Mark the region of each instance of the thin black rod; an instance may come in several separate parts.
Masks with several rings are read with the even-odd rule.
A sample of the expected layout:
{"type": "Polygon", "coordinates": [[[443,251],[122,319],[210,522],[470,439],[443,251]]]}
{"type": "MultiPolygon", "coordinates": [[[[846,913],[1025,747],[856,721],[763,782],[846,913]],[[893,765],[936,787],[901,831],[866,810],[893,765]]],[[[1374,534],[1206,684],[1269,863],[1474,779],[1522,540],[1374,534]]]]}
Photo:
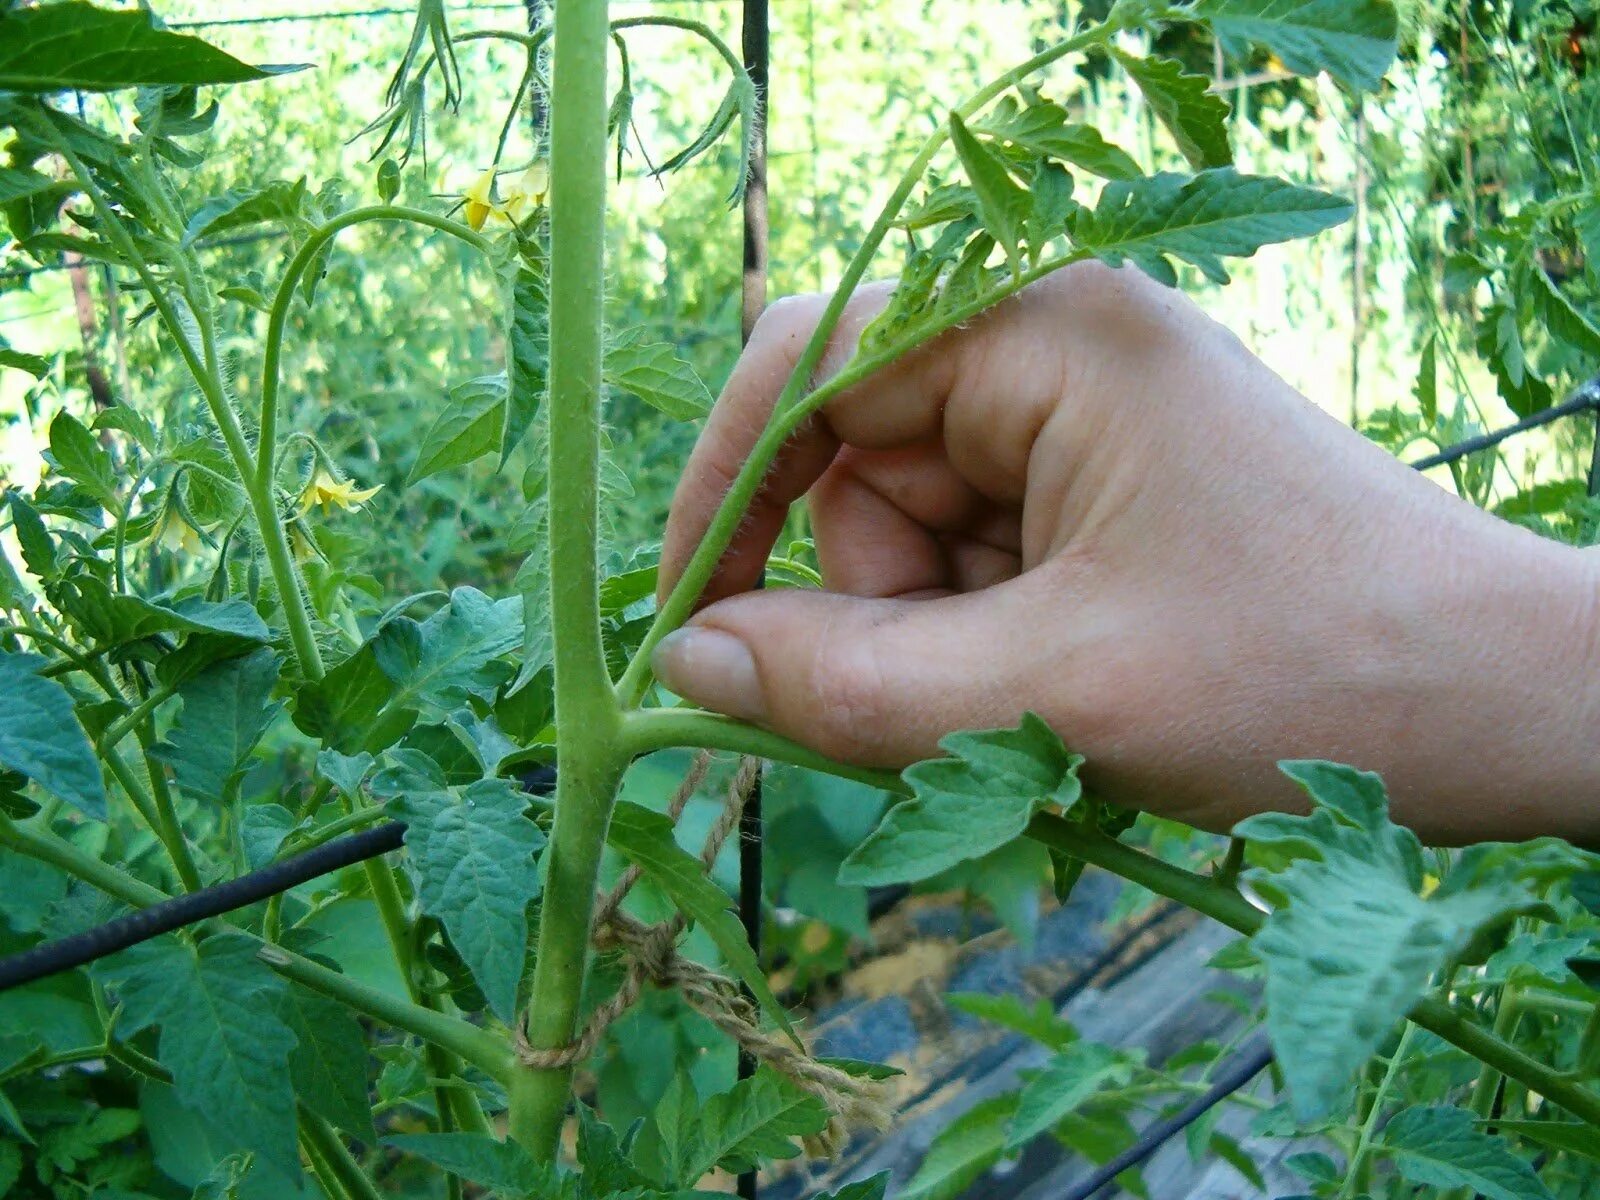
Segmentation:
{"type": "Polygon", "coordinates": [[[350,865],[400,848],[406,827],[400,822],[391,822],[336,839],[259,870],[136,911],[79,934],[46,943],[0,961],[0,992],[91,962],[168,932],[243,908],[350,865]]]}
{"type": "Polygon", "coordinates": [[[1415,469],[1424,470],[1455,461],[1474,453],[1491,448],[1516,435],[1551,423],[1564,417],[1591,410],[1600,411],[1600,375],[1582,385],[1561,403],[1533,414],[1509,426],[1468,439],[1408,464],[1415,469]]]}
{"type": "Polygon", "coordinates": [[[1058,1200],[1087,1200],[1126,1171],[1142,1164],[1164,1145],[1222,1101],[1245,1086],[1272,1062],[1272,1052],[1265,1039],[1261,1038],[1242,1049],[1220,1072],[1210,1088],[1179,1112],[1150,1126],[1133,1145],[1097,1169],[1089,1176],[1063,1193],[1058,1200]]]}
{"type": "MultiPolygon", "coordinates": [[[[769,231],[767,176],[767,105],[770,65],[770,23],[769,0],[742,0],[741,47],[744,66],[754,86],[757,98],[755,125],[743,203],[743,249],[741,341],[747,343],[766,304],[768,291],[769,231]]],[[[762,779],[759,772],[740,818],[739,856],[740,860],[738,908],[745,935],[760,961],[764,919],[762,779]]],[[[758,1200],[759,1172],[753,1169],[737,1176],[736,1191],[741,1200],[758,1200]]],[[[758,1065],[750,1055],[740,1052],[737,1077],[750,1078],[758,1065]]]]}

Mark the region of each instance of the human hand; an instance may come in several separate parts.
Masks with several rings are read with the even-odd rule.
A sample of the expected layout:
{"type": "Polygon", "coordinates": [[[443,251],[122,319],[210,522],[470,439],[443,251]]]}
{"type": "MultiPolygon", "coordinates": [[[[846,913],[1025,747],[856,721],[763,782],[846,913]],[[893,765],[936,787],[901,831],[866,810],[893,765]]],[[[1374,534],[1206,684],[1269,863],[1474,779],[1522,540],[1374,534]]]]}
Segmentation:
{"type": "MultiPolygon", "coordinates": [[[[1383,772],[1401,818],[1437,841],[1557,833],[1581,839],[1600,826],[1600,781],[1586,748],[1600,702],[1594,679],[1597,581],[1592,557],[1500,522],[1442,491],[1306,401],[1189,300],[1135,272],[1086,263],[1059,272],[836,397],[788,445],[720,566],[699,615],[658,647],[653,666],[672,691],[855,764],[896,767],[934,755],[945,732],[1012,725],[1031,708],[1089,759],[1084,778],[1106,798],[1219,830],[1255,811],[1298,806],[1299,798],[1273,765],[1284,757],[1326,757],[1383,772]],[[751,591],[791,502],[807,492],[826,591],[751,591]]],[[[782,300],[765,315],[706,426],[674,499],[660,570],[663,595],[676,579],[765,422],[824,306],[822,296],[782,300]]],[[[839,370],[890,289],[876,284],[853,296],[819,373],[839,370]]]]}

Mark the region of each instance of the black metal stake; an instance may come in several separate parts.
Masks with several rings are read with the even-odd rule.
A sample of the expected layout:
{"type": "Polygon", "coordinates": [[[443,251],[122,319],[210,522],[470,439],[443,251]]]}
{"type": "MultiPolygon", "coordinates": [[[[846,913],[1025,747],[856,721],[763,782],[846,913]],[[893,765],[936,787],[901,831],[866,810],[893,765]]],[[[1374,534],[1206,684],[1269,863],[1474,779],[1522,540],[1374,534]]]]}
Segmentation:
{"type": "MultiPolygon", "coordinates": [[[[767,171],[767,105],[770,58],[770,18],[768,0],[742,0],[741,34],[743,62],[757,93],[756,126],[743,201],[743,254],[741,340],[746,344],[767,301],[769,246],[767,171]]],[[[746,936],[760,961],[763,929],[763,850],[762,781],[759,771],[740,818],[739,859],[739,912],[746,936]]],[[[744,1200],[758,1200],[759,1172],[753,1169],[738,1176],[736,1193],[744,1200]]],[[[757,1067],[750,1055],[740,1052],[737,1077],[745,1080],[757,1067]]]]}

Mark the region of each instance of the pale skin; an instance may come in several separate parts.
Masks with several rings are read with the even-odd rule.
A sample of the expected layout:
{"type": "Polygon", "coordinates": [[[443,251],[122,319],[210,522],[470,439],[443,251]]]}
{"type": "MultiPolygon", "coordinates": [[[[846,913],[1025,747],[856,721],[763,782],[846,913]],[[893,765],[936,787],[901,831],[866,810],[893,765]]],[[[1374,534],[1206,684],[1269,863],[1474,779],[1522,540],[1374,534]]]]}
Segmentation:
{"type": "MultiPolygon", "coordinates": [[[[946,732],[1012,725],[1031,708],[1089,759],[1084,778],[1105,797],[1218,831],[1255,812],[1304,806],[1274,765],[1281,758],[1329,758],[1383,773],[1399,819],[1437,843],[1551,835],[1600,842],[1600,553],[1563,547],[1483,513],[1398,462],[1301,396],[1188,299],[1134,271],[1085,264],[1059,272],[834,399],[787,448],[721,565],[698,615],[659,646],[652,664],[665,684],[685,697],[861,766],[898,767],[935,755],[946,732]],[[807,495],[826,589],[751,591],[790,503],[807,495]]],[[[823,297],[781,300],[762,320],[697,443],[673,502],[663,555],[662,592],[675,580],[757,435],[822,311],[823,297]]],[[[837,372],[890,288],[873,284],[854,296],[818,374],[837,372]]]]}

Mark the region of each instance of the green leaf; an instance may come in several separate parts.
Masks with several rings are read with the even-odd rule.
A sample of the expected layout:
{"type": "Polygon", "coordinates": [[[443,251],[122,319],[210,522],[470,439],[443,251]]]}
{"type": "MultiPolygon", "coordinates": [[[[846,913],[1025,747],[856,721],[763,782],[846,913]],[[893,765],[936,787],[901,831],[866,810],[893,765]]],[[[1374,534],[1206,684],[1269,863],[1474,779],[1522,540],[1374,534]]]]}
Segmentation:
{"type": "Polygon", "coordinates": [[[898,1195],[897,1200],[954,1200],[1000,1159],[1005,1149],[1007,1132],[1018,1103],[1018,1096],[1011,1092],[981,1102],[957,1118],[933,1138],[927,1154],[910,1181],[898,1195]]]}
{"type": "Polygon", "coordinates": [[[1547,329],[1552,335],[1588,356],[1600,356],[1600,330],[1555,284],[1544,270],[1536,265],[1526,273],[1531,281],[1534,305],[1547,329]]]}
{"type": "Polygon", "coordinates": [[[1424,899],[1421,846],[1412,832],[1389,822],[1387,797],[1379,777],[1348,767],[1316,761],[1289,761],[1279,767],[1308,793],[1315,808],[1309,816],[1266,814],[1242,821],[1233,833],[1290,860],[1280,870],[1252,869],[1245,878],[1263,894],[1281,899],[1250,943],[1266,974],[1267,1027],[1298,1120],[1307,1124],[1333,1111],[1348,1092],[1355,1073],[1428,986],[1433,973],[1452,961],[1481,927],[1530,908],[1531,897],[1523,887],[1488,877],[1468,891],[1443,885],[1424,899]]]}
{"type": "Polygon", "coordinates": [[[500,376],[486,376],[467,381],[451,389],[447,402],[424,436],[406,481],[407,487],[438,472],[468,463],[499,448],[505,432],[507,397],[505,379],[500,376]]]}
{"type": "Polygon", "coordinates": [[[676,356],[674,347],[663,343],[646,343],[642,330],[632,329],[614,337],[605,351],[605,379],[612,387],[635,395],[651,407],[676,420],[695,420],[705,416],[713,405],[710,392],[689,364],[676,356]]]}
{"type": "Polygon", "coordinates": [[[1263,245],[1309,236],[1345,221],[1353,207],[1338,197],[1273,178],[1240,174],[1230,167],[1204,171],[1192,177],[1163,172],[1130,183],[1108,182],[1093,210],[1082,208],[1068,229],[1072,241],[1115,267],[1129,259],[1159,281],[1172,285],[1177,277],[1166,256],[1171,255],[1197,267],[1212,281],[1223,284],[1229,279],[1221,261],[1223,256],[1248,257],[1263,245]]]}
{"type": "Polygon", "coordinates": [[[51,359],[45,356],[28,353],[16,349],[0,340],[0,367],[19,369],[31,375],[36,379],[43,379],[49,372],[51,365],[51,359]]]}
{"type": "Polygon", "coordinates": [[[792,1139],[819,1132],[829,1122],[829,1114],[822,1102],[765,1066],[750,1078],[737,1082],[731,1090],[712,1096],[700,1107],[692,1138],[677,1150],[681,1159],[676,1165],[676,1183],[682,1187],[690,1187],[717,1165],[733,1173],[753,1169],[762,1161],[795,1157],[799,1152],[792,1139]]]}
{"type": "Polygon", "coordinates": [[[553,1186],[548,1169],[540,1167],[521,1146],[513,1142],[501,1142],[485,1134],[471,1133],[423,1133],[384,1137],[384,1144],[425,1159],[446,1171],[496,1193],[508,1196],[522,1196],[536,1193],[553,1186]]]}
{"type": "Polygon", "coordinates": [[[1187,73],[1178,62],[1167,59],[1136,57],[1113,47],[1111,53],[1140,90],[1151,110],[1172,135],[1185,159],[1196,169],[1223,167],[1233,162],[1227,123],[1231,108],[1225,100],[1210,91],[1210,79],[1206,76],[1187,73]]]}
{"type": "Polygon", "coordinates": [[[842,884],[874,885],[921,880],[985,854],[1021,836],[1033,814],[1050,804],[1069,810],[1082,796],[1077,774],[1083,757],[1068,752],[1058,736],[1035,714],[1025,713],[1018,729],[954,733],[939,742],[951,757],[914,764],[902,773],[914,795],[892,807],[876,830],[847,858],[838,875],[842,884]]]}
{"type": "Polygon", "coordinates": [[[963,165],[978,203],[978,213],[985,229],[1005,251],[1015,274],[1020,271],[1020,246],[1031,205],[1029,193],[1014,180],[1003,161],[972,134],[956,112],[950,112],[948,122],[952,143],[963,165]]]}
{"type": "Polygon", "coordinates": [[[1109,1082],[1125,1080],[1131,1072],[1131,1066],[1123,1055],[1105,1044],[1079,1041],[1065,1047],[1027,1081],[1021,1092],[1007,1135],[1006,1150],[1014,1151],[1057,1124],[1109,1082]]]}
{"type": "Polygon", "coordinates": [[[947,1003],[958,1010],[1021,1034],[1053,1050],[1061,1050],[1078,1039],[1077,1031],[1069,1022],[1057,1015],[1055,1008],[1048,999],[1042,997],[1030,1008],[1018,998],[1008,994],[968,993],[953,993],[946,996],[947,1003]]]}
{"type": "Polygon", "coordinates": [[[407,617],[397,617],[384,624],[371,642],[378,665],[396,686],[389,707],[403,708],[425,703],[453,709],[463,695],[479,686],[478,673],[492,660],[521,646],[523,631],[523,603],[520,595],[495,600],[475,588],[463,585],[451,593],[450,604],[419,623],[407,617]]]}
{"type": "MultiPolygon", "coordinates": [[[[1143,173],[1136,161],[1119,147],[1109,142],[1092,126],[1071,121],[1066,108],[1033,95],[1024,102],[1007,94],[990,110],[969,124],[970,132],[1008,143],[1030,153],[1064,161],[1107,179],[1133,180],[1143,173]]],[[[952,211],[951,216],[966,215],[966,211],[952,211]]]]}
{"type": "Polygon", "coordinates": [[[84,635],[103,649],[162,634],[193,635],[218,635],[216,658],[225,650],[241,654],[271,639],[271,631],[247,601],[237,599],[216,603],[192,597],[171,604],[126,594],[114,594],[104,582],[90,575],[78,575],[58,582],[51,597],[84,635]]]}
{"type": "Polygon", "coordinates": [[[506,404],[501,442],[501,467],[534,423],[546,395],[549,359],[549,307],[547,269],[542,250],[536,253],[525,249],[516,267],[509,291],[510,302],[506,310],[506,336],[508,350],[506,360],[506,404]]]}
{"type": "Polygon", "coordinates": [[[1238,43],[1255,43],[1273,52],[1289,70],[1302,75],[1314,75],[1323,70],[1356,91],[1376,90],[1395,56],[1398,43],[1398,25],[1395,7],[1386,0],[1197,0],[1191,12],[1209,23],[1217,36],[1237,54],[1238,43]]]}
{"type": "Polygon", "coordinates": [[[231,189],[202,203],[190,218],[184,230],[182,245],[190,248],[201,238],[262,224],[289,223],[304,213],[307,194],[307,179],[303,176],[294,182],[275,180],[262,187],[231,189]]]}
{"type": "Polygon", "coordinates": [[[242,775],[251,752],[280,708],[269,701],[279,673],[279,660],[273,651],[264,647],[249,655],[217,662],[185,682],[178,692],[184,705],[166,741],[156,748],[155,756],[172,767],[179,787],[191,798],[219,805],[232,802],[235,784],[242,775]]]}
{"type": "Polygon", "coordinates": [[[26,776],[48,792],[92,818],[103,821],[106,815],[106,795],[96,754],[76,716],[71,695],[61,684],[36,673],[47,662],[39,656],[0,652],[0,695],[6,699],[0,706],[0,765],[26,776]]]}
{"type": "Polygon", "coordinates": [[[1496,1120],[1492,1124],[1497,1133],[1524,1138],[1552,1150],[1576,1155],[1600,1163],[1600,1130],[1586,1123],[1548,1120],[1496,1120]]]}
{"type": "Polygon", "coordinates": [[[1437,359],[1437,335],[1430,334],[1421,354],[1417,377],[1413,389],[1413,396],[1417,400],[1424,425],[1432,428],[1438,418],[1437,359]]]}
{"type": "Polygon", "coordinates": [[[888,1171],[884,1171],[867,1179],[846,1185],[834,1192],[817,1196],[814,1200],[884,1200],[892,1174],[888,1171]]]}
{"type": "Polygon", "coordinates": [[[56,189],[71,186],[44,174],[30,170],[10,167],[0,167],[0,204],[7,204],[56,189]]]}
{"type": "Polygon", "coordinates": [[[23,498],[20,492],[14,490],[9,493],[8,502],[12,514],[13,530],[21,550],[24,563],[32,574],[43,581],[53,580],[57,572],[53,540],[37,510],[23,498]]]}
{"type": "Polygon", "coordinates": [[[151,13],[139,10],[107,10],[76,0],[63,3],[0,11],[0,91],[47,93],[67,90],[104,91],[136,86],[191,86],[252,81],[298,67],[255,67],[242,62],[199,39],[158,28],[151,13]]]}
{"type": "Polygon", "coordinates": [[[103,971],[123,1003],[119,1031],[123,1036],[159,1024],[158,1061],[172,1073],[179,1101],[230,1140],[231,1148],[251,1149],[282,1172],[297,1177],[299,1170],[289,1059],[296,1037],[280,1015],[286,984],[257,957],[257,944],[243,935],[217,934],[194,947],[170,937],[144,943],[104,961],[103,971]]]}
{"type": "Polygon", "coordinates": [[[322,680],[302,686],[294,698],[293,721],[299,729],[331,749],[346,755],[379,752],[402,738],[419,716],[416,707],[390,703],[396,687],[380,666],[370,641],[326,674],[322,680]]]}
{"type": "Polygon", "coordinates": [[[706,874],[699,860],[677,845],[669,817],[624,800],[616,805],[607,836],[608,843],[643,872],[646,877],[662,889],[684,915],[701,926],[714,942],[727,965],[788,1034],[794,1036],[788,1016],[777,1001],[730,905],[730,898],[706,874]]]}
{"type": "Polygon", "coordinates": [[[376,1142],[368,1091],[368,1055],[362,1028],[348,1007],[292,982],[283,990],[278,1015],[296,1036],[296,1045],[289,1058],[289,1069],[295,1092],[308,1108],[345,1132],[370,1145],[376,1142]]]}
{"type": "Polygon", "coordinates": [[[1554,1200],[1529,1164],[1515,1155],[1506,1141],[1474,1129],[1472,1113],[1459,1108],[1415,1106],[1397,1113],[1384,1128],[1378,1150],[1391,1159],[1400,1175],[1411,1183],[1442,1188],[1469,1188],[1489,1200],[1554,1200]]]}
{"type": "Polygon", "coordinates": [[[52,421],[49,430],[49,444],[50,454],[63,474],[81,485],[104,507],[114,513],[117,509],[116,474],[109,455],[85,426],[65,410],[60,410],[52,421]]]}
{"type": "Polygon", "coordinates": [[[522,976],[527,944],[527,907],[541,889],[534,856],[545,844],[545,836],[527,815],[528,798],[512,781],[493,779],[476,782],[458,792],[412,784],[388,802],[387,808],[407,824],[408,861],[424,911],[440,920],[496,1015],[509,1022],[515,1014],[517,987],[522,976]]]}

